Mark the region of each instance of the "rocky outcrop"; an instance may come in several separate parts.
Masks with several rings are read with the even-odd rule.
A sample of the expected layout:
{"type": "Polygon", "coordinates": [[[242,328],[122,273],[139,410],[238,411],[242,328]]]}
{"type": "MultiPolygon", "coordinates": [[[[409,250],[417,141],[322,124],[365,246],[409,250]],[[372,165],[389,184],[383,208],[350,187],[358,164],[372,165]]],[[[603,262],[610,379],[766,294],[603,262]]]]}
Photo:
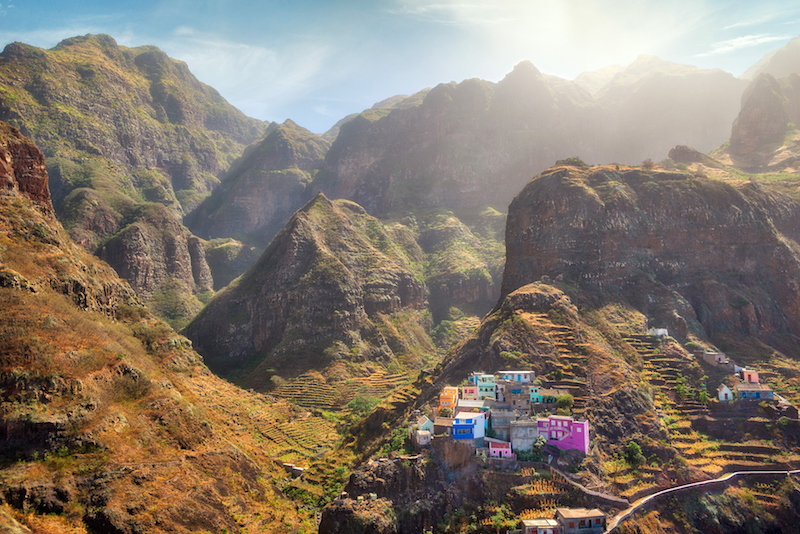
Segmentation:
{"type": "Polygon", "coordinates": [[[0,286],[34,293],[52,289],[67,296],[80,308],[114,316],[119,305],[136,299],[128,283],[121,282],[107,265],[94,261],[84,249],[75,246],[54,217],[48,186],[48,176],[44,163],[44,157],[33,142],[5,123],[0,123],[0,198],[4,203],[0,226],[2,237],[0,242],[0,286]],[[24,257],[33,262],[29,249],[47,252],[49,259],[29,273],[21,273],[11,266],[14,259],[24,257]],[[24,198],[25,202],[13,202],[16,196],[24,198]]]}
{"type": "Polygon", "coordinates": [[[690,147],[683,145],[679,145],[669,151],[668,156],[671,159],[676,163],[682,163],[686,164],[699,163],[707,167],[714,168],[720,168],[724,167],[721,163],[706,155],[690,147]]]}
{"type": "Polygon", "coordinates": [[[336,359],[391,361],[394,356],[386,340],[371,319],[380,314],[389,314],[406,309],[418,309],[425,305],[426,288],[417,278],[401,249],[394,244],[380,222],[366,214],[360,206],[348,201],[332,202],[320,194],[297,212],[284,230],[278,234],[256,264],[244,275],[218,295],[184,331],[211,368],[219,372],[229,372],[242,366],[261,367],[248,379],[264,383],[269,373],[277,371],[294,375],[309,369],[321,369],[336,359]]]}
{"type": "Polygon", "coordinates": [[[31,140],[25,137],[15,128],[0,121],[0,194],[21,194],[36,202],[48,215],[53,213],[48,184],[49,182],[43,155],[31,140]]]}
{"type": "Polygon", "coordinates": [[[213,289],[213,282],[201,241],[187,232],[165,207],[153,203],[147,213],[138,213],[134,221],[118,233],[98,251],[98,256],[109,263],[124,278],[131,284],[143,300],[150,300],[157,289],[168,279],[180,281],[191,294],[213,289]]]}
{"type": "Polygon", "coordinates": [[[540,277],[562,277],[586,291],[621,292],[647,316],[673,325],[680,338],[699,322],[708,335],[722,331],[738,331],[768,342],[784,335],[800,335],[800,288],[795,281],[800,274],[800,257],[797,253],[798,231],[791,221],[797,221],[800,206],[786,197],[749,183],[738,189],[718,181],[676,173],[602,167],[584,170],[573,167],[556,167],[533,179],[511,204],[506,231],[507,259],[503,282],[503,296],[540,277]],[[663,298],[671,302],[666,308],[655,303],[663,298]]]}
{"type": "Polygon", "coordinates": [[[789,119],[786,107],[787,102],[782,92],[779,82],[771,75],[765,74],[760,76],[749,85],[742,98],[742,108],[732,127],[730,145],[731,156],[745,156],[768,144],[782,143],[789,119]]]}
{"type": "Polygon", "coordinates": [[[311,198],[307,188],[314,174],[318,170],[329,147],[329,142],[288,120],[283,124],[276,126],[261,140],[250,146],[223,179],[221,184],[187,221],[193,231],[206,238],[217,238],[233,236],[248,236],[251,241],[264,248],[295,212],[311,198]]]}

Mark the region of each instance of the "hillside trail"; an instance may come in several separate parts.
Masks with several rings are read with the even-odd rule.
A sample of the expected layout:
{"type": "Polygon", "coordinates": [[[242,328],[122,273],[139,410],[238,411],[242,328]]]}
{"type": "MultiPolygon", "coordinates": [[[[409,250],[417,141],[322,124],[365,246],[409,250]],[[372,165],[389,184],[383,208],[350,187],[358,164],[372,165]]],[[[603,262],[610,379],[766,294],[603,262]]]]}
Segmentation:
{"type": "Polygon", "coordinates": [[[724,482],[740,476],[751,476],[755,475],[762,476],[769,475],[778,476],[783,475],[788,476],[800,474],[800,470],[785,471],[779,470],[772,471],[762,470],[755,470],[751,471],[739,471],[726,474],[718,478],[709,480],[691,483],[666,489],[655,493],[637,500],[627,509],[616,515],[609,523],[605,532],[607,534],[612,533],[616,531],[620,523],[629,517],[645,504],[663,495],[697,487],[724,482]]]}

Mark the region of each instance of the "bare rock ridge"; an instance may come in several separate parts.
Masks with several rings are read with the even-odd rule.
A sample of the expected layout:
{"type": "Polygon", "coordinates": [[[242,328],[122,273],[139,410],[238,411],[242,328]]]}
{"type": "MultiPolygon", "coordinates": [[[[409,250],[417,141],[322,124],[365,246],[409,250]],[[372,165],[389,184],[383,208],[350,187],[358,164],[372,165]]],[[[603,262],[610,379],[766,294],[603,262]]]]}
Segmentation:
{"type": "Polygon", "coordinates": [[[53,209],[50,197],[47,172],[45,166],[44,157],[31,140],[26,138],[16,129],[5,123],[0,123],[0,190],[5,194],[22,194],[39,204],[45,213],[53,215],[53,209]]]}
{"type": "Polygon", "coordinates": [[[88,35],[64,40],[49,51],[15,42],[7,46],[0,56],[0,117],[36,141],[46,153],[55,213],[74,239],[90,251],[99,253],[126,276],[144,301],[180,286],[184,295],[174,309],[173,324],[181,325],[202,306],[196,296],[212,288],[211,273],[198,244],[181,224],[183,216],[199,205],[219,181],[219,175],[250,144],[268,129],[264,122],[249,118],[226,102],[217,91],[199,82],[189,71],[186,64],[170,58],[153,46],[130,48],[120,46],[107,35],[88,35]]]}
{"type": "Polygon", "coordinates": [[[643,312],[684,339],[691,329],[703,336],[730,329],[754,336],[768,343],[800,334],[800,290],[795,282],[800,274],[800,258],[797,253],[800,206],[788,198],[751,183],[736,188],[719,181],[674,172],[649,172],[643,169],[602,167],[597,168],[555,167],[532,180],[510,205],[506,232],[507,258],[502,291],[504,296],[540,277],[562,277],[587,290],[618,291],[643,312]],[[648,304],[656,293],[671,293],[680,305],[674,310],[648,304]]]}
{"type": "Polygon", "coordinates": [[[247,148],[243,156],[234,163],[223,179],[221,186],[195,211],[187,222],[194,232],[205,238],[219,238],[244,235],[263,249],[298,209],[311,198],[310,182],[319,168],[330,145],[321,137],[288,120],[281,125],[277,125],[261,140],[247,148]]]}
{"type": "Polygon", "coordinates": [[[255,369],[250,378],[256,386],[264,387],[271,373],[299,374],[310,369],[321,369],[340,359],[389,363],[396,357],[380,327],[381,318],[403,310],[421,310],[426,302],[427,292],[424,284],[418,280],[401,247],[395,244],[380,222],[365,213],[362,207],[348,201],[331,201],[319,194],[293,216],[288,225],[273,240],[256,264],[250,270],[219,294],[184,331],[213,370],[224,373],[244,367],[255,369]]]}

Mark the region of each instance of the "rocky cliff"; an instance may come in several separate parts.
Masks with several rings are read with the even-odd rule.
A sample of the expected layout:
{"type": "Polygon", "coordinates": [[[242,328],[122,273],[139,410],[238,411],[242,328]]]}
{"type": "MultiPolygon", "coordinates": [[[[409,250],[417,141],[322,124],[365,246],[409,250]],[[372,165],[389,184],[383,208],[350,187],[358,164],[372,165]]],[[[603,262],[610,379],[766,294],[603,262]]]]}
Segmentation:
{"type": "Polygon", "coordinates": [[[732,164],[753,172],[764,170],[779,170],[795,166],[798,160],[796,124],[800,123],[800,74],[795,73],[778,80],[770,74],[764,73],[755,78],[748,86],[742,97],[741,109],[732,127],[728,152],[732,164]]]}
{"type": "Polygon", "coordinates": [[[256,264],[246,273],[214,298],[185,331],[212,369],[226,374],[243,368],[256,369],[244,380],[265,388],[271,374],[294,376],[311,369],[320,370],[340,359],[360,362],[375,361],[384,365],[398,364],[390,334],[384,328],[392,315],[405,310],[422,310],[428,293],[404,253],[379,221],[366,214],[360,206],[348,201],[331,202],[321,193],[295,214],[284,230],[276,236],[256,264]]]}
{"type": "Polygon", "coordinates": [[[246,236],[250,242],[264,248],[296,211],[312,198],[308,186],[319,168],[330,145],[327,141],[287,119],[285,123],[276,126],[261,140],[247,148],[243,156],[234,163],[223,179],[222,183],[192,216],[189,225],[194,232],[205,238],[217,238],[235,236],[246,236]]]}
{"type": "Polygon", "coordinates": [[[286,473],[274,460],[289,443],[293,461],[312,465],[336,439],[333,424],[296,407],[241,390],[211,374],[189,342],[140,306],[132,289],[110,267],[73,242],[51,213],[42,156],[32,143],[10,127],[1,126],[0,139],[3,184],[14,184],[0,195],[0,510],[0,529],[18,532],[101,532],[113,534],[240,531],[277,532],[315,528],[314,518],[278,489],[286,473]]]}
{"type": "Polygon", "coordinates": [[[32,141],[23,136],[18,130],[5,123],[0,122],[0,167],[0,191],[7,195],[21,194],[38,203],[44,213],[54,214],[49,191],[49,180],[46,171],[44,157],[32,141]]]}
{"type": "Polygon", "coordinates": [[[122,248],[130,251],[140,246],[135,242],[123,244],[126,239],[138,235],[129,228],[148,226],[149,202],[165,206],[158,217],[164,228],[149,234],[155,248],[177,247],[172,256],[192,259],[193,263],[151,261],[149,255],[116,253],[107,256],[117,269],[127,275],[150,270],[152,277],[133,276],[130,282],[143,299],[148,300],[160,289],[153,286],[164,280],[178,280],[194,303],[188,308],[200,307],[194,296],[209,288],[208,267],[197,246],[189,246],[188,232],[180,226],[183,215],[198,205],[217,183],[219,176],[246,146],[262,135],[268,125],[243,115],[211,88],[199,82],[183,63],[173,60],[154,47],[125,48],[106,35],[90,35],[64,40],[51,50],[45,50],[19,43],[9,44],[0,56],[0,117],[34,139],[46,152],[55,212],[75,240],[94,253],[105,244],[107,251],[122,248]],[[165,229],[174,230],[175,236],[165,236],[165,229]],[[186,275],[193,268],[198,276],[186,275]]]}
{"type": "Polygon", "coordinates": [[[602,167],[587,169],[556,167],[533,179],[510,205],[506,234],[507,258],[502,291],[504,296],[541,276],[562,277],[586,290],[619,292],[655,322],[670,326],[670,331],[683,338],[691,332],[706,335],[729,330],[757,337],[766,342],[800,334],[800,292],[795,281],[800,272],[797,250],[798,230],[791,221],[797,221],[799,205],[785,197],[749,182],[737,188],[718,181],[675,172],[651,172],[635,168],[602,167]],[[672,293],[676,306],[662,307],[654,302],[654,293],[672,293]]]}

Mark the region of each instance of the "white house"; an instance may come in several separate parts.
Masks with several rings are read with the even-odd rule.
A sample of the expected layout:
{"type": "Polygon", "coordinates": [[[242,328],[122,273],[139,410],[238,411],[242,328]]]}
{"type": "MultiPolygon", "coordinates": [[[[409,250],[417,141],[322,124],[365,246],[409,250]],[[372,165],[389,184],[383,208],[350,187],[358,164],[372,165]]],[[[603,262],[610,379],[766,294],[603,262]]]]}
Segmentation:
{"type": "Polygon", "coordinates": [[[730,388],[726,384],[721,384],[717,389],[718,397],[720,401],[729,401],[735,398],[730,388]]]}
{"type": "Polygon", "coordinates": [[[499,372],[500,378],[503,380],[519,382],[524,383],[529,383],[533,381],[535,374],[535,372],[531,370],[524,371],[518,370],[505,370],[499,372]]]}

